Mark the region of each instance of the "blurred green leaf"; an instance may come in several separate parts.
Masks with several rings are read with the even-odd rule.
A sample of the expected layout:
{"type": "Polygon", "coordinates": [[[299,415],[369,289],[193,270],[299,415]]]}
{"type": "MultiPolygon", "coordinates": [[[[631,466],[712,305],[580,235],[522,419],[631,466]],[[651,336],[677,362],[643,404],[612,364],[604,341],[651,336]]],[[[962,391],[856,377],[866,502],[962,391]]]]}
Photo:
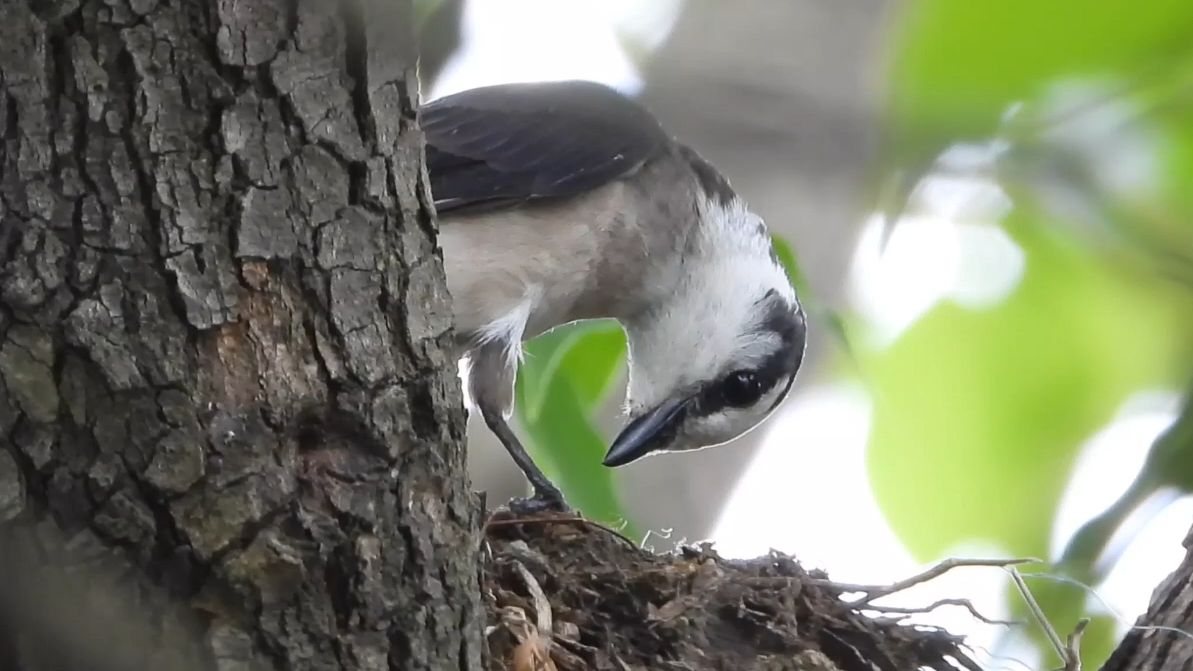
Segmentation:
{"type": "MultiPolygon", "coordinates": [[[[971,311],[946,302],[933,309],[887,350],[869,356],[875,403],[869,466],[879,502],[903,539],[923,558],[935,557],[956,543],[975,536],[997,542],[1010,554],[1046,556],[1053,515],[1078,450],[1132,392],[1186,384],[1193,371],[1193,189],[1193,3],[1171,0],[1137,3],[1120,0],[989,1],[913,0],[902,5],[891,45],[886,141],[880,167],[879,208],[894,217],[929,170],[953,177],[996,180],[1014,204],[1006,226],[1027,253],[1026,274],[1015,293],[995,308],[971,311]],[[935,163],[947,147],[975,141],[987,144],[961,161],[935,163]]],[[[1180,421],[1153,445],[1143,472],[1117,503],[1077,532],[1056,571],[1096,585],[1113,554],[1105,549],[1130,514],[1166,487],[1187,487],[1193,451],[1187,407],[1180,421]]],[[[1063,636],[1089,608],[1088,595],[1077,587],[1043,584],[1039,599],[1063,636]]],[[[1105,658],[1113,640],[1111,621],[1099,617],[1087,631],[1082,654],[1089,669],[1105,658]]]]}
{"type": "Polygon", "coordinates": [[[771,238],[773,248],[780,263],[785,270],[792,285],[801,297],[810,296],[811,292],[806,278],[803,273],[792,246],[781,235],[773,234],[771,238]]]}
{"type": "Polygon", "coordinates": [[[905,4],[893,30],[886,141],[882,154],[879,180],[880,208],[890,217],[901,211],[913,189],[945,147],[958,142],[988,139],[996,134],[1002,120],[1015,104],[1043,97],[1052,86],[1077,79],[1108,78],[1116,87],[1106,95],[1110,98],[1156,87],[1156,81],[1184,79],[1180,73],[1193,63],[1193,42],[1187,38],[1193,28],[1193,4],[1180,0],[1155,0],[1145,3],[1111,0],[1090,3],[1084,0],[1018,0],[957,2],[953,0],[919,0],[905,4]]]}
{"type": "MultiPolygon", "coordinates": [[[[593,427],[569,379],[564,376],[555,376],[548,384],[548,400],[538,418],[532,421],[524,421],[524,429],[532,437],[531,452],[536,462],[562,490],[570,503],[588,517],[617,527],[628,524],[628,519],[617,497],[612,470],[601,465],[606,446],[603,440],[593,427]]],[[[636,532],[631,528],[626,533],[633,536],[636,532]]]]}
{"type": "Polygon", "coordinates": [[[599,408],[621,368],[626,348],[624,334],[616,321],[603,320],[571,324],[553,330],[527,343],[526,354],[516,385],[517,409],[523,426],[530,439],[528,447],[536,462],[562,490],[570,503],[589,517],[615,526],[628,523],[628,519],[617,497],[612,471],[601,466],[606,445],[589,418],[599,408]]]}
{"type": "Polygon", "coordinates": [[[615,320],[595,320],[568,324],[554,329],[526,343],[524,349],[525,355],[519,374],[519,383],[526,405],[520,405],[522,413],[533,419],[541,412],[548,383],[555,375],[562,373],[571,377],[575,390],[587,411],[592,411],[603,400],[621,368],[626,348],[624,333],[615,320]]]}
{"type": "Polygon", "coordinates": [[[1148,76],[1151,69],[1164,69],[1193,49],[1193,4],[1183,0],[1153,0],[1143,3],[1126,0],[1049,0],[1001,0],[994,2],[942,0],[920,0],[905,4],[893,44],[891,112],[896,138],[901,142],[914,141],[940,147],[959,138],[988,135],[1010,104],[1040,93],[1042,87],[1063,78],[1120,73],[1148,76]]]}
{"type": "MultiPolygon", "coordinates": [[[[1085,615],[1090,621],[1081,640],[1081,646],[1080,651],[1083,664],[1082,668],[1089,669],[1097,669],[1107,660],[1114,649],[1117,641],[1117,623],[1114,618],[1108,615],[1085,615]]],[[[1068,634],[1072,629],[1062,632],[1062,636],[1068,634]]]]}
{"type": "Polygon", "coordinates": [[[1136,389],[1178,384],[1173,375],[1188,368],[1181,303],[1187,298],[1160,282],[1129,281],[1060,236],[1054,235],[1022,216],[1010,227],[1027,255],[1026,273],[1016,291],[1000,306],[978,311],[943,302],[902,335],[889,349],[869,355],[866,368],[874,388],[875,408],[868,460],[874,491],[890,523],[920,559],[936,558],[957,542],[974,538],[992,539],[1013,554],[1046,556],[1051,519],[1079,447],[1136,389]]]}
{"type": "Polygon", "coordinates": [[[560,360],[556,374],[566,376],[570,381],[583,408],[589,413],[596,411],[608,397],[613,384],[618,378],[624,363],[627,346],[624,332],[618,323],[612,320],[586,322],[583,337],[574,340],[560,360]]]}
{"type": "Polygon", "coordinates": [[[516,388],[517,396],[516,409],[523,421],[536,419],[541,412],[549,383],[572,342],[583,335],[582,324],[558,327],[523,344],[524,355],[519,369],[516,388]]]}

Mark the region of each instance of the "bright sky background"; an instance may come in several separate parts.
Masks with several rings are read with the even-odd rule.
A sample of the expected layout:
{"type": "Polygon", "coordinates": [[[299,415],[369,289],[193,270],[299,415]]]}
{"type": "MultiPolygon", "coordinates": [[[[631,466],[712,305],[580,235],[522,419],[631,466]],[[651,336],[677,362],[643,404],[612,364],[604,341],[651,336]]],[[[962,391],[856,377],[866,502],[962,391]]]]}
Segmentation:
{"type": "Polygon", "coordinates": [[[446,65],[429,97],[434,98],[475,87],[506,82],[582,79],[602,82],[629,93],[636,92],[643,84],[636,67],[622,46],[631,42],[638,48],[653,48],[663,39],[678,16],[681,0],[478,0],[469,0],[464,11],[462,47],[446,65]]]}
{"type": "MultiPolygon", "coordinates": [[[[888,583],[922,570],[890,529],[870,491],[864,458],[870,422],[870,403],[862,386],[839,380],[802,385],[767,428],[767,437],[711,535],[725,556],[754,557],[772,548],[796,555],[805,565],[830,569],[833,578],[847,582],[888,583]],[[815,509],[834,501],[832,516],[776,515],[774,511],[815,509]]],[[[878,340],[888,342],[941,299],[974,306],[995,303],[1014,289],[1023,271],[1023,253],[993,223],[1008,204],[995,186],[974,178],[934,177],[920,191],[921,206],[901,219],[884,251],[877,217],[865,223],[850,275],[854,306],[873,323],[878,340]]],[[[463,47],[446,67],[430,98],[473,87],[504,82],[578,78],[601,81],[631,93],[641,88],[641,79],[622,46],[626,39],[643,45],[656,41],[674,21],[679,0],[643,3],[630,0],[469,0],[465,14],[463,47]]],[[[1177,398],[1171,394],[1155,393],[1129,399],[1113,422],[1091,440],[1068,487],[1054,528],[1054,557],[1075,530],[1119,496],[1141,466],[1147,445],[1175,416],[1177,398]]],[[[1193,514],[1193,497],[1174,503],[1148,524],[1098,591],[1124,629],[1146,608],[1153,588],[1179,563],[1183,555],[1181,544],[1193,514]]],[[[995,569],[964,569],[891,599],[890,604],[924,605],[943,597],[968,596],[987,617],[1006,617],[1002,574],[995,569]]],[[[979,649],[992,647],[1000,629],[979,623],[960,610],[946,608],[923,620],[967,635],[979,649]]],[[[951,556],[1007,556],[998,547],[958,547],[951,556]]],[[[951,158],[957,163],[981,159],[986,147],[960,147],[951,158]]],[[[1020,649],[1000,652],[1037,669],[1039,662],[1020,649]]],[[[1024,668],[1014,660],[991,659],[991,668],[1024,668]]]]}

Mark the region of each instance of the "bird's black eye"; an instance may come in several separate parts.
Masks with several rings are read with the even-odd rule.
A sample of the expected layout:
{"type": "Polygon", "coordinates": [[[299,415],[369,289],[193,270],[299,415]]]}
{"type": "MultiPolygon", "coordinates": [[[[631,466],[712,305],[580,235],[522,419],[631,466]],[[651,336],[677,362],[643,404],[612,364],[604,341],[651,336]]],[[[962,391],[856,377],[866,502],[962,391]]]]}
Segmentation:
{"type": "Polygon", "coordinates": [[[756,375],[750,371],[735,371],[727,376],[722,382],[721,387],[725,401],[728,405],[736,407],[745,407],[758,401],[762,394],[761,384],[756,375]]]}

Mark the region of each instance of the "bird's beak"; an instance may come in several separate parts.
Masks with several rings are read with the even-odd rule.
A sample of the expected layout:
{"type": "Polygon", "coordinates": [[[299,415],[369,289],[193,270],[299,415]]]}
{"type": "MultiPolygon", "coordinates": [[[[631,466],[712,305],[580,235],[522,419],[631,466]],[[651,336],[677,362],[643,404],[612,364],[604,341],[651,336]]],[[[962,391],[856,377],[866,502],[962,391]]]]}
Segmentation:
{"type": "Polygon", "coordinates": [[[690,399],[686,398],[677,400],[670,400],[663,403],[631,421],[622,431],[614,441],[603,462],[604,466],[613,467],[625,465],[642,457],[657,448],[662,438],[671,434],[682,417],[690,399]]]}

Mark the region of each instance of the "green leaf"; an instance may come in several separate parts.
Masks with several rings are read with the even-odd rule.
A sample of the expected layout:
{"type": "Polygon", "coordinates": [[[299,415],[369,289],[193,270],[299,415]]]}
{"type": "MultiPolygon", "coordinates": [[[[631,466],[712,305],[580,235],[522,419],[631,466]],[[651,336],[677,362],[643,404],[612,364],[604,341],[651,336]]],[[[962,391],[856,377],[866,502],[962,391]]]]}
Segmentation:
{"type": "Polygon", "coordinates": [[[548,385],[573,341],[583,335],[583,325],[577,324],[556,328],[524,344],[524,356],[519,368],[516,387],[516,408],[521,418],[533,420],[540,414],[546,395],[548,385]]]}
{"type": "Polygon", "coordinates": [[[913,553],[925,560],[939,556],[956,543],[975,538],[991,539],[1015,555],[1045,556],[1054,511],[1080,445],[1109,419],[1128,395],[1140,389],[1171,386],[1185,381],[1172,378],[1190,369],[1183,320],[1188,296],[1167,285],[1115,271],[1082,250],[1021,216],[1011,227],[1027,256],[1025,275],[1015,293],[995,308],[975,311],[944,302],[916,323],[887,350],[868,355],[865,368],[875,401],[868,464],[876,496],[886,516],[913,553]]]}
{"type": "Polygon", "coordinates": [[[586,329],[581,337],[572,340],[571,345],[560,359],[556,374],[568,378],[583,408],[589,413],[597,410],[604,402],[623,367],[627,346],[624,332],[618,323],[612,320],[589,322],[593,325],[586,329]]]}
{"type": "Polygon", "coordinates": [[[785,270],[791,283],[801,297],[811,294],[806,277],[803,273],[792,246],[781,236],[777,234],[772,234],[771,239],[773,248],[780,263],[785,270]]]}
{"type": "MultiPolygon", "coordinates": [[[[1144,389],[1185,385],[1193,372],[1190,273],[1193,243],[1193,105],[1187,95],[1193,72],[1193,4],[1180,0],[1146,2],[1067,0],[913,0],[901,6],[891,44],[886,138],[879,182],[890,190],[879,204],[889,215],[898,212],[913,188],[945,148],[956,143],[1000,138],[997,178],[1016,206],[1010,227],[1027,254],[1026,276],[1014,295],[995,308],[977,311],[943,303],[919,321],[890,349],[871,356],[864,376],[874,382],[875,406],[869,465],[879,502],[899,533],[919,556],[929,559],[965,538],[990,538],[1014,555],[1044,555],[1055,509],[1078,450],[1131,393],[1144,389]],[[1107,180],[1107,169],[1133,165],[1135,182],[1107,180]],[[1090,91],[1087,103],[1057,96],[1059,89],[1090,91]],[[1083,155],[1089,147],[1107,161],[1094,161],[1083,155]]],[[[1092,584],[1100,577],[1094,563],[1129,512],[1162,486],[1187,487],[1193,450],[1187,409],[1176,427],[1154,445],[1144,470],[1121,500],[1078,531],[1057,570],[1092,584]]],[[[1047,586],[1039,599],[1063,636],[1087,609],[1087,595],[1080,589],[1047,586]]],[[[1095,668],[1112,643],[1110,622],[1104,618],[1094,620],[1082,646],[1087,668],[1095,668]]]]}
{"type": "Polygon", "coordinates": [[[1116,629],[1118,624],[1114,618],[1108,615],[1096,615],[1091,617],[1087,615],[1090,621],[1082,638],[1080,650],[1083,663],[1082,668],[1089,669],[1098,669],[1108,660],[1116,645],[1117,641],[1116,629]]]}
{"type": "Polygon", "coordinates": [[[903,137],[933,135],[953,138],[987,134],[1011,104],[1038,94],[1043,86],[1064,78],[1119,73],[1136,75],[1150,68],[1164,68],[1193,49],[1188,37],[1193,31],[1193,4],[1182,0],[1152,0],[1143,4],[1129,0],[1048,0],[996,0],[958,2],[954,0],[920,0],[906,4],[898,23],[892,57],[892,122],[903,137]]]}
{"type": "MultiPolygon", "coordinates": [[[[555,376],[548,382],[542,410],[535,419],[523,419],[524,429],[531,439],[529,447],[535,461],[562,490],[570,503],[588,517],[617,527],[628,524],[628,518],[617,496],[612,470],[600,465],[607,446],[591,423],[577,392],[567,376],[555,376]]],[[[626,533],[631,534],[637,533],[631,527],[626,533]]]]}
{"type": "Polygon", "coordinates": [[[895,25],[890,63],[885,146],[881,152],[879,181],[889,197],[881,206],[888,215],[898,212],[910,190],[946,146],[962,141],[983,140],[995,135],[1007,113],[1018,103],[1038,99],[1059,82],[1095,78],[1114,83],[1108,98],[1148,86],[1193,62],[1193,4],[1182,0],[1153,0],[1142,4],[1125,0],[1051,0],[1042,3],[1035,0],[917,0],[904,4],[895,25]]]}
{"type": "Polygon", "coordinates": [[[617,497],[613,472],[600,465],[607,445],[591,422],[591,414],[601,406],[621,368],[626,348],[624,334],[616,321],[604,320],[571,324],[556,329],[527,343],[526,354],[516,386],[517,408],[522,425],[529,437],[528,447],[536,463],[561,489],[571,504],[591,518],[617,526],[627,524],[627,517],[617,497]]]}
{"type": "Polygon", "coordinates": [[[542,408],[548,383],[557,374],[568,375],[586,408],[591,411],[603,400],[621,367],[626,348],[624,333],[615,320],[592,320],[560,326],[526,343],[524,349],[524,357],[519,373],[519,410],[531,418],[537,417],[542,408]]]}

